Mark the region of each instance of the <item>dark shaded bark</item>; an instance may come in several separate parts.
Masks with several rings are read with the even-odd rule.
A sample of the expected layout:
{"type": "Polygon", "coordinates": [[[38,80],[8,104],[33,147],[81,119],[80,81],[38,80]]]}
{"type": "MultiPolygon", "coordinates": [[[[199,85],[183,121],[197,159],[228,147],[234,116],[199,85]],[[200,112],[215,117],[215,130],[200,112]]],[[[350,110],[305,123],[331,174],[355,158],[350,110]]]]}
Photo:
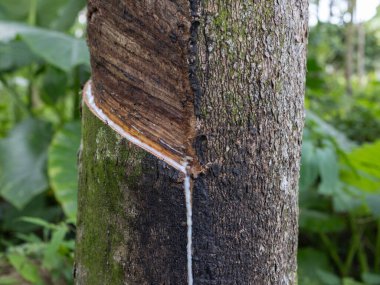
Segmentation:
{"type": "MultiPolygon", "coordinates": [[[[167,1],[178,5],[180,11],[188,11],[190,36],[187,65],[196,121],[193,126],[195,135],[193,143],[196,159],[203,166],[203,173],[193,179],[193,250],[194,284],[296,284],[296,264],[298,213],[297,194],[304,109],[303,105],[307,28],[307,1],[292,0],[284,1],[202,1],[193,1],[167,1]]],[[[186,228],[184,196],[182,189],[183,176],[164,163],[128,144],[95,118],[84,107],[79,203],[78,233],[76,259],[76,284],[186,284],[186,228]]],[[[96,42],[105,35],[104,25],[92,18],[94,10],[103,18],[119,17],[117,13],[111,13],[97,5],[98,1],[90,1],[90,27],[95,24],[95,34],[89,33],[91,50],[99,48],[96,42]]],[[[141,1],[141,18],[146,13],[154,13],[155,5],[165,1],[141,1]]],[[[102,0],[103,5],[115,3],[127,11],[131,1],[102,0]]],[[[92,52],[93,64],[99,53],[107,61],[107,51],[92,52]]],[[[106,80],[101,83],[108,88],[113,85],[106,80]]],[[[115,45],[121,39],[115,36],[115,45]]],[[[158,16],[157,21],[166,21],[158,16]]]]}

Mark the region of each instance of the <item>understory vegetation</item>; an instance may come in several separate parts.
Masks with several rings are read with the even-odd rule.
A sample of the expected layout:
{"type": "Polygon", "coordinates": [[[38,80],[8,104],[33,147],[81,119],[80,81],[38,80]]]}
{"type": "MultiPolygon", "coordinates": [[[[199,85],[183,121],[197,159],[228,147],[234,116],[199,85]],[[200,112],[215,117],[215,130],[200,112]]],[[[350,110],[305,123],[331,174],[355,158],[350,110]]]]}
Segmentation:
{"type": "MultiPolygon", "coordinates": [[[[80,113],[81,89],[90,76],[89,55],[85,40],[85,0],[1,0],[0,5],[0,284],[73,284],[72,272],[75,243],[76,202],[77,188],[77,155],[80,143],[80,113]]],[[[339,23],[319,22],[310,28],[306,105],[307,111],[303,146],[300,192],[299,285],[333,285],[380,284],[380,52],[380,9],[377,15],[360,26],[343,20],[339,23]],[[365,31],[364,43],[358,38],[359,31],[365,31]],[[350,31],[354,34],[348,46],[347,41],[350,31]],[[351,47],[353,51],[351,55],[346,51],[351,47]]]]}

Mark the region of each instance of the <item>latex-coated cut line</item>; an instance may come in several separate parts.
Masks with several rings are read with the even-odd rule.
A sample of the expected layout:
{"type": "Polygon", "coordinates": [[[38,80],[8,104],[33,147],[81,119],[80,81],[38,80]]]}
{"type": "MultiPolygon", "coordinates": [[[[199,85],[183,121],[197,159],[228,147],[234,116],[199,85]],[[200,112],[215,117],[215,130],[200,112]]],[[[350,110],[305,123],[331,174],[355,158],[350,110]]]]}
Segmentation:
{"type": "Polygon", "coordinates": [[[92,91],[91,80],[86,85],[83,94],[84,100],[86,104],[94,115],[95,115],[102,121],[123,137],[132,143],[145,150],[160,159],[164,161],[176,169],[185,174],[187,173],[186,166],[187,168],[187,162],[183,161],[182,165],[171,158],[163,154],[134,136],[128,133],[121,127],[110,119],[96,104],[92,91]]]}

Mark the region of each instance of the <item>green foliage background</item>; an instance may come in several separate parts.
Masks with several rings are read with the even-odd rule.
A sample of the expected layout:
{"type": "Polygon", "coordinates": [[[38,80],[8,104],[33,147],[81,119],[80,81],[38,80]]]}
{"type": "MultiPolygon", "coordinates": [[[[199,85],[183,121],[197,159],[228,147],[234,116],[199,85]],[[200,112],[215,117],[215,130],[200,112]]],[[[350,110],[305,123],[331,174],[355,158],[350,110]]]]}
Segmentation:
{"type": "MultiPolygon", "coordinates": [[[[73,284],[72,274],[76,211],[77,173],[76,159],[80,143],[80,94],[82,86],[90,76],[89,57],[84,37],[85,0],[1,0],[0,5],[0,284],[73,284]]],[[[348,96],[344,78],[345,24],[319,23],[310,30],[306,103],[307,109],[306,127],[304,137],[300,189],[299,285],[325,284],[329,285],[380,284],[380,84],[379,80],[380,62],[380,9],[376,17],[365,24],[366,38],[366,72],[363,85],[357,76],[353,77],[353,94],[348,96]]]]}

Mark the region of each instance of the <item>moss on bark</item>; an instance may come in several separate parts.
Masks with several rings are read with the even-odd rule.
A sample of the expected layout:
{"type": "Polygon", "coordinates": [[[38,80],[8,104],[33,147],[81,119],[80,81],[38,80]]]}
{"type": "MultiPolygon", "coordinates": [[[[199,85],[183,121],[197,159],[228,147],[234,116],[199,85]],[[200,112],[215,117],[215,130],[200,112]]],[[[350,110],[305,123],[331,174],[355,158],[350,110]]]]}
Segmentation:
{"type": "Polygon", "coordinates": [[[133,147],[128,147],[127,142],[91,114],[85,105],[83,109],[82,146],[80,156],[79,204],[76,258],[77,262],[75,270],[77,284],[120,284],[124,277],[124,270],[121,258],[125,251],[123,247],[126,229],[124,228],[128,215],[125,210],[126,204],[125,190],[136,186],[141,177],[141,160],[145,156],[144,152],[133,147]]]}

